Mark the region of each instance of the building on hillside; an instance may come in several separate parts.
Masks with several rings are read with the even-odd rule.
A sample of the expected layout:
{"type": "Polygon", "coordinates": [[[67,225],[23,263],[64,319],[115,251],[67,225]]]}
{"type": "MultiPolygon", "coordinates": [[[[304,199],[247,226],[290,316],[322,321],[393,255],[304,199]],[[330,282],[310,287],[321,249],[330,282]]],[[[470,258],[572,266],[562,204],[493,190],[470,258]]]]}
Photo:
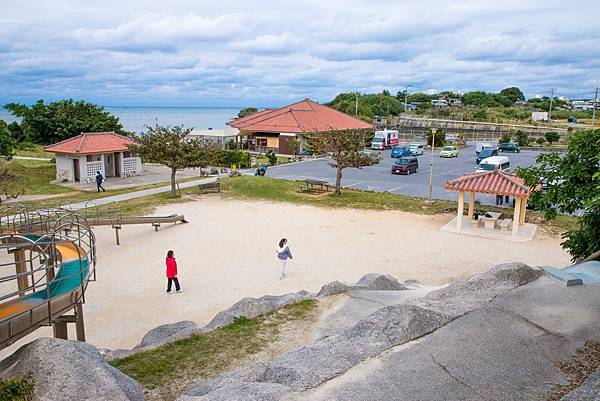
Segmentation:
{"type": "Polygon", "coordinates": [[[214,141],[219,143],[223,149],[226,149],[226,145],[231,141],[238,143],[237,137],[238,139],[239,130],[235,128],[215,129],[210,128],[206,130],[195,130],[191,132],[188,136],[188,138],[193,139],[198,139],[202,141],[214,141]]]}
{"type": "Polygon", "coordinates": [[[291,155],[302,149],[293,149],[289,142],[295,139],[303,142],[303,134],[323,132],[334,130],[369,129],[373,129],[373,125],[329,107],[317,103],[307,98],[296,103],[277,109],[268,109],[260,111],[251,115],[233,120],[226,124],[239,130],[239,134],[243,148],[262,153],[272,150],[280,154],[291,155]]]}
{"type": "Polygon", "coordinates": [[[444,107],[448,106],[448,101],[444,99],[433,99],[432,101],[431,99],[431,104],[435,107],[444,107]]]}
{"type": "Polygon", "coordinates": [[[542,122],[547,122],[549,117],[548,116],[548,112],[532,112],[532,116],[531,117],[533,122],[544,121],[542,122]]]}
{"type": "Polygon", "coordinates": [[[113,132],[92,132],[90,133],[83,133],[79,135],[46,147],[47,152],[55,153],[57,182],[93,182],[96,172],[100,171],[105,177],[126,177],[142,174],[141,158],[131,154],[127,145],[136,143],[131,139],[113,132]]]}

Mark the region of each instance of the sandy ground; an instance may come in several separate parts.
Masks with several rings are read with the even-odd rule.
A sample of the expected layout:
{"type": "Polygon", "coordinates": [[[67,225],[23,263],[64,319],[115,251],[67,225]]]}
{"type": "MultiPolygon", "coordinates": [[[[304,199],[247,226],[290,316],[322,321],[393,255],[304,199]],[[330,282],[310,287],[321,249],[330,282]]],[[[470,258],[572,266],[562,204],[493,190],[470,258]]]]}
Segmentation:
{"type": "MultiPolygon", "coordinates": [[[[139,342],[144,333],[157,325],[184,320],[193,320],[204,325],[217,313],[244,297],[293,292],[303,289],[317,292],[321,285],[334,280],[353,283],[367,272],[389,273],[401,280],[415,279],[427,284],[440,285],[484,271],[499,263],[521,261],[533,265],[549,265],[562,266],[569,263],[569,257],[560,247],[560,239],[547,237],[538,231],[534,240],[527,242],[498,241],[439,231],[453,216],[448,215],[424,216],[392,211],[366,211],[350,209],[330,209],[279,203],[224,200],[216,196],[208,196],[196,201],[162,207],[156,211],[156,215],[184,213],[190,224],[164,226],[156,233],[150,225],[126,226],[120,232],[122,246],[115,245],[114,232],[110,227],[96,227],[98,259],[98,282],[90,283],[86,297],[85,312],[87,340],[101,348],[130,348],[139,342]],[[168,249],[176,251],[183,294],[165,294],[164,257],[168,249]],[[294,258],[288,265],[288,279],[278,281],[278,265],[275,254],[276,242],[287,236],[294,258]]],[[[50,328],[44,328],[0,353],[1,358],[20,345],[37,337],[52,335],[50,328]]]]}

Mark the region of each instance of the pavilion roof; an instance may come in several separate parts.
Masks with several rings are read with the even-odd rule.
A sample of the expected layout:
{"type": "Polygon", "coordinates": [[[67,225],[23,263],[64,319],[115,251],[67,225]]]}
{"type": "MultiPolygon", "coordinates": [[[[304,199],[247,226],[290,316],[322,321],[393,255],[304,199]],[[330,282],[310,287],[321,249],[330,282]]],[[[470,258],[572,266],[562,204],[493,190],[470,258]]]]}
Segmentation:
{"type": "Polygon", "coordinates": [[[521,178],[519,178],[514,175],[495,168],[493,171],[479,172],[468,174],[462,176],[446,182],[445,189],[449,191],[452,190],[490,194],[520,197],[528,197],[532,191],[540,190],[539,186],[535,188],[528,187],[521,178]]]}
{"type": "Polygon", "coordinates": [[[81,155],[127,151],[129,144],[137,143],[131,139],[113,132],[87,132],[45,147],[44,150],[52,153],[81,155]]]}

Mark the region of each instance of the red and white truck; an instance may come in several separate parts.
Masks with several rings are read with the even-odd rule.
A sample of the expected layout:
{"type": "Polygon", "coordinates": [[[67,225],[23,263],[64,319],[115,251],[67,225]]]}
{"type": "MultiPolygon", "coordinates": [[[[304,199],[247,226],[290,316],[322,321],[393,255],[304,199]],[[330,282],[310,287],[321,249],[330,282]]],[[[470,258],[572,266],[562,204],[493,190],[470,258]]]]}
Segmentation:
{"type": "Polygon", "coordinates": [[[398,135],[398,130],[386,130],[381,131],[376,131],[374,136],[372,140],[371,149],[377,149],[382,150],[390,148],[399,144],[398,135]]]}

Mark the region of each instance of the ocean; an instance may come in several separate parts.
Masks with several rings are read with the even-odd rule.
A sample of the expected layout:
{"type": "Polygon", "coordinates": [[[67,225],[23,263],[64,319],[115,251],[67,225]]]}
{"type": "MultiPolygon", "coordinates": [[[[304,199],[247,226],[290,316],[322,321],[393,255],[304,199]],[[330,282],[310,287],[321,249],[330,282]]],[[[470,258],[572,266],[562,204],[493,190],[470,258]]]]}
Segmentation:
{"type": "MultiPolygon", "coordinates": [[[[144,125],[153,125],[157,122],[161,125],[179,125],[183,124],[186,128],[193,128],[197,130],[201,130],[210,128],[217,129],[226,127],[226,122],[236,117],[241,108],[226,108],[186,107],[146,107],[124,106],[106,106],[105,110],[118,117],[124,128],[127,131],[139,133],[145,131],[144,125]]],[[[0,111],[0,118],[8,123],[12,122],[16,119],[3,108],[0,111]]]]}

